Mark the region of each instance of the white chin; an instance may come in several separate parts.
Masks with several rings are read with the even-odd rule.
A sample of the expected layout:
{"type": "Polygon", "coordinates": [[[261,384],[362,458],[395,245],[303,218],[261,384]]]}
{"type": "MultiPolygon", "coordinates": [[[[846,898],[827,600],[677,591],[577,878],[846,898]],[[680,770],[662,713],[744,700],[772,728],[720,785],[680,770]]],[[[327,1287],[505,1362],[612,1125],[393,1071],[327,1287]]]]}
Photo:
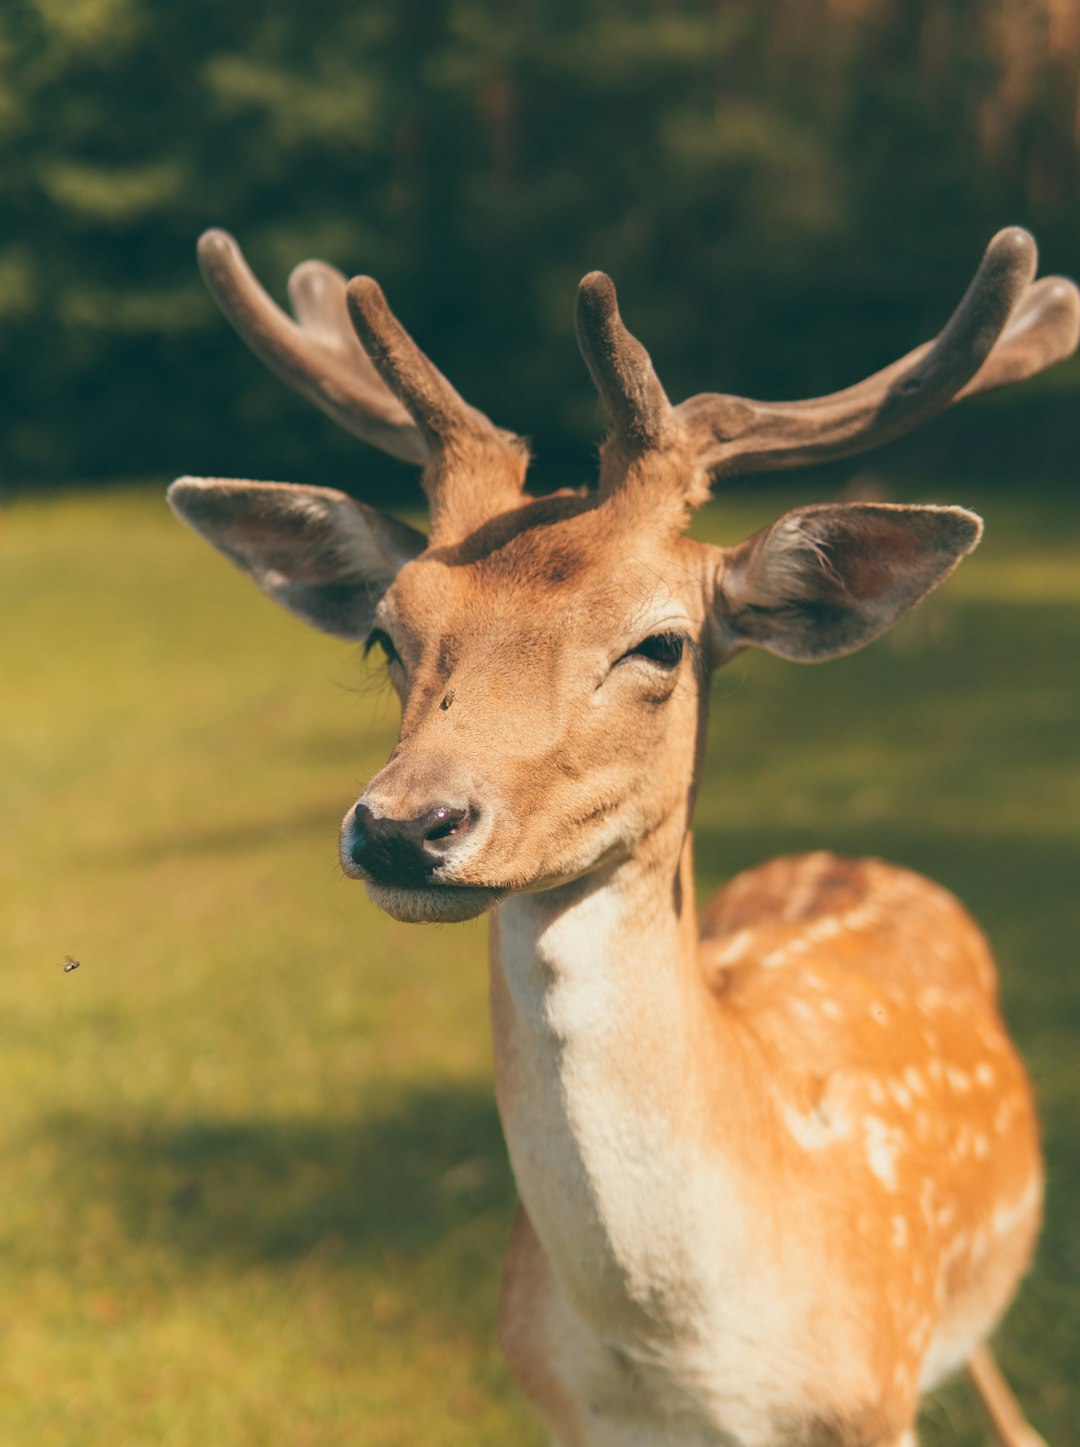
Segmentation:
{"type": "Polygon", "coordinates": [[[443,886],[406,888],[382,885],[369,881],[364,881],[369,896],[376,905],[397,920],[408,923],[444,923],[461,922],[477,917],[494,907],[505,896],[505,891],[491,888],[447,885],[443,886]]]}

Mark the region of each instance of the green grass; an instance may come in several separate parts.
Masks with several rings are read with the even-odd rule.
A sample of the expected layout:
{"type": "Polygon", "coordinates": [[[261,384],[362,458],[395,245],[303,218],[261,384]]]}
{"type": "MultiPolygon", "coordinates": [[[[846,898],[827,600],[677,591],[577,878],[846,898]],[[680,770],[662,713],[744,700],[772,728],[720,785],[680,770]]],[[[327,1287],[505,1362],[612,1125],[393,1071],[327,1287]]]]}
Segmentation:
{"type": "MultiPolygon", "coordinates": [[[[302,629],[172,521],[155,493],[118,493],[17,505],[0,520],[0,757],[0,1088],[4,1173],[0,1210],[0,1443],[5,1447],[263,1447],[540,1444],[545,1438],[515,1394],[494,1342],[493,1317],[513,1195],[492,1100],[481,925],[415,929],[382,917],[336,867],[336,830],[341,813],[393,744],[396,710],[350,648],[302,629]],[[79,972],[62,973],[65,951],[83,960],[79,972]]],[[[1049,1217],[1037,1266],[1001,1336],[1002,1357],[1031,1415],[1055,1447],[1071,1442],[1080,1409],[1080,1270],[1078,1113],[1080,801],[1080,507],[1051,498],[988,492],[988,541],[949,585],[884,643],[822,669],[802,669],[762,657],[739,660],[716,681],[711,750],[698,813],[698,869],[703,890],[767,855],[813,846],[883,854],[931,873],[953,887],[985,923],[1001,957],[1007,1010],[1039,1088],[1049,1159],[1049,1217]]],[[[956,1385],[926,1408],[925,1447],[973,1447],[987,1437],[965,1385],[956,1385]]],[[[745,497],[706,514],[699,527],[732,542],[780,509],[785,499],[745,497]]]]}

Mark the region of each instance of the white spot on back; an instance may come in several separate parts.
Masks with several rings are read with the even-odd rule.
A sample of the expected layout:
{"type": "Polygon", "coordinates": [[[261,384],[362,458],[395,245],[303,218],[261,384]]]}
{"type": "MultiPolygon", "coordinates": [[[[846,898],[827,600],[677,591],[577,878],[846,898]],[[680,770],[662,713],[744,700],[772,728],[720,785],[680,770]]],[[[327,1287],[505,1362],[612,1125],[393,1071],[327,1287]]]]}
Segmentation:
{"type": "Polygon", "coordinates": [[[926,1092],[925,1084],[918,1070],[913,1066],[908,1066],[905,1070],[903,1076],[905,1083],[912,1092],[918,1095],[924,1095],[926,1092]]]}
{"type": "Polygon", "coordinates": [[[807,926],[806,937],[814,943],[823,943],[838,937],[844,930],[845,926],[843,921],[835,916],[826,916],[807,926]]]}
{"type": "Polygon", "coordinates": [[[851,1121],[845,1116],[834,1117],[821,1106],[803,1114],[788,1104],[784,1104],[781,1108],[782,1117],[791,1136],[802,1149],[809,1151],[823,1149],[850,1135],[851,1121]]]}
{"type": "Polygon", "coordinates": [[[748,929],[742,929],[735,934],[721,952],[714,957],[716,965],[722,966],[730,964],[744,955],[755,936],[755,931],[748,929]]]}
{"type": "Polygon", "coordinates": [[[785,945],[769,952],[761,960],[761,965],[768,968],[775,968],[788,964],[792,958],[802,956],[809,952],[812,943],[803,938],[795,938],[785,945]]]}
{"type": "Polygon", "coordinates": [[[812,856],[806,861],[801,871],[799,880],[786,899],[781,918],[788,923],[796,922],[812,901],[817,890],[819,882],[832,863],[827,854],[820,853],[812,856]]]}
{"type": "Polygon", "coordinates": [[[868,1117],[864,1122],[865,1142],[867,1163],[871,1171],[889,1191],[895,1191],[897,1184],[895,1162],[895,1148],[891,1142],[889,1129],[884,1122],[875,1117],[868,1117]]]}
{"type": "Polygon", "coordinates": [[[876,923],[881,915],[879,909],[868,903],[848,911],[843,918],[843,922],[847,929],[854,931],[861,931],[876,923]]]}
{"type": "Polygon", "coordinates": [[[1007,1130],[1017,1109],[1017,1103],[1015,1097],[1010,1096],[1001,1102],[996,1111],[994,1119],[994,1130],[1000,1134],[1007,1130]]]}
{"type": "Polygon", "coordinates": [[[996,1235],[1001,1236],[1008,1233],[1035,1211],[1041,1199],[1042,1189],[1040,1180],[1035,1178],[1017,1201],[1010,1205],[999,1206],[995,1211],[992,1218],[992,1229],[996,1235]]]}

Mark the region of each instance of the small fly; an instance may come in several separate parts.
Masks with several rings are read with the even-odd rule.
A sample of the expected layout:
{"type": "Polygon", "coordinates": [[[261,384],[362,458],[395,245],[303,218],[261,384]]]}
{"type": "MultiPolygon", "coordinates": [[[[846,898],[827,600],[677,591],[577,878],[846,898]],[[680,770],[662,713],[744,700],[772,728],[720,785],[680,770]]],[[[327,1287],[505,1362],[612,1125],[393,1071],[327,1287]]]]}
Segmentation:
{"type": "Polygon", "coordinates": [[[69,973],[79,968],[81,962],[69,955],[65,955],[63,969],[65,973],[69,973]]]}

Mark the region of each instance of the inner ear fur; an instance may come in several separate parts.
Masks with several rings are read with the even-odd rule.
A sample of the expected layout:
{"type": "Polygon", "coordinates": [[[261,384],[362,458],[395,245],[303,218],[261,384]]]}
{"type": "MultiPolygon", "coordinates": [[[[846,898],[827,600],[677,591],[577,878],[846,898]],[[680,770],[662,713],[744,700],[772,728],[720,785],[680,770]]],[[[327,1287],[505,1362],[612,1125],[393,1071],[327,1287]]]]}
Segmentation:
{"type": "Polygon", "coordinates": [[[424,534],[336,490],[287,484],[183,477],[169,487],[168,500],[176,515],[252,578],[258,587],[290,612],[324,632],[348,639],[364,639],[370,630],[374,609],[401,567],[427,547],[424,534]]]}
{"type": "Polygon", "coordinates": [[[806,507],[791,511],[741,545],[726,552],[720,574],[717,601],[717,620],[725,653],[755,645],[792,661],[816,662],[853,652],[882,634],[935,587],[980,540],[983,522],[976,514],[958,507],[875,504],[837,504],[806,507]]]}

